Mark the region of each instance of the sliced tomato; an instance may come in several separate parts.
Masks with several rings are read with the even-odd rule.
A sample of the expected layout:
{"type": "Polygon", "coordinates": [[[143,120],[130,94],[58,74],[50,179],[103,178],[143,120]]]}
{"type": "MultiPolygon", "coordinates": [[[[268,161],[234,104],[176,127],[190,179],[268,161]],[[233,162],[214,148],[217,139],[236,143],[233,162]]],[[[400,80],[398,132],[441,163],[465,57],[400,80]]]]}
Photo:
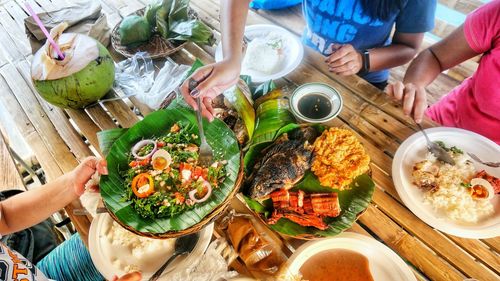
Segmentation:
{"type": "Polygon", "coordinates": [[[137,166],[138,164],[138,162],[136,161],[131,161],[129,164],[130,168],[131,166],[132,168],[137,166]]]}
{"type": "Polygon", "coordinates": [[[158,141],[157,143],[157,147],[160,148],[164,147],[166,144],[164,141],[158,141]]]}

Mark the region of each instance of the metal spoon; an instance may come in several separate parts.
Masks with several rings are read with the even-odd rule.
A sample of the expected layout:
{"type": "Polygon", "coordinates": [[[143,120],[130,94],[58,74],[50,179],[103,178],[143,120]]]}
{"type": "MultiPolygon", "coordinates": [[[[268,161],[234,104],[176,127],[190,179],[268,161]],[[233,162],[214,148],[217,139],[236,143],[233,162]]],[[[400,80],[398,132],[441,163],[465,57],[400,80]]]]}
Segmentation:
{"type": "Polygon", "coordinates": [[[449,153],[437,144],[431,141],[430,140],[428,136],[420,124],[416,123],[417,126],[423,134],[424,135],[427,142],[427,147],[430,152],[439,160],[449,164],[453,165],[456,163],[455,162],[452,157],[448,154],[449,153]]]}
{"type": "Polygon", "coordinates": [[[193,250],[197,243],[199,239],[199,233],[196,232],[179,238],[175,242],[175,250],[173,254],[152,276],[148,281],[156,281],[162,274],[171,262],[175,260],[177,256],[183,255],[189,253],[193,250]]]}

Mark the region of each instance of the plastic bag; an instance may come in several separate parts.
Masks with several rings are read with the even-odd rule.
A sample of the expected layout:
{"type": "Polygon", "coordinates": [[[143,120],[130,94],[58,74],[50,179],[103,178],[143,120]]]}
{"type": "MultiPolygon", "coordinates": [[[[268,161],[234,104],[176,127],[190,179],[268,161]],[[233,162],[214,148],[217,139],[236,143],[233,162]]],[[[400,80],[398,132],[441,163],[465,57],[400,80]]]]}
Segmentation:
{"type": "Polygon", "coordinates": [[[177,271],[168,279],[171,281],[180,281],[189,280],[193,281],[222,280],[226,280],[234,277],[238,275],[238,273],[234,271],[227,271],[228,265],[225,259],[221,255],[218,250],[221,240],[215,240],[210,244],[202,258],[200,258],[197,262],[182,270],[177,271]]]}
{"type": "Polygon", "coordinates": [[[155,78],[153,61],[146,52],[138,52],[133,57],[116,64],[115,84],[123,90],[127,97],[134,96],[141,102],[153,109],[157,109],[161,107],[162,103],[167,99],[175,95],[175,90],[183,81],[184,75],[189,68],[189,66],[177,64],[170,59],[167,60],[155,78]]]}

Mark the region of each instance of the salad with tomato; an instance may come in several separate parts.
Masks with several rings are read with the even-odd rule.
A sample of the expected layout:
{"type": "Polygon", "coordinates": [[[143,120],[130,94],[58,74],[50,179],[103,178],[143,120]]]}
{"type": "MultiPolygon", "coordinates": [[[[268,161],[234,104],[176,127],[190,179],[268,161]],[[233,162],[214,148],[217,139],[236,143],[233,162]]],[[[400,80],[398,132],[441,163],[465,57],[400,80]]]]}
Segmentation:
{"type": "Polygon", "coordinates": [[[193,208],[210,199],[213,189],[217,188],[224,181],[226,161],[216,161],[209,167],[202,167],[198,165],[199,147],[197,143],[198,136],[190,133],[185,126],[175,123],[166,134],[157,138],[141,140],[133,146],[129,156],[129,169],[125,172],[126,186],[126,191],[123,198],[124,202],[131,202],[133,208],[144,218],[156,218],[169,217],[193,208]]]}

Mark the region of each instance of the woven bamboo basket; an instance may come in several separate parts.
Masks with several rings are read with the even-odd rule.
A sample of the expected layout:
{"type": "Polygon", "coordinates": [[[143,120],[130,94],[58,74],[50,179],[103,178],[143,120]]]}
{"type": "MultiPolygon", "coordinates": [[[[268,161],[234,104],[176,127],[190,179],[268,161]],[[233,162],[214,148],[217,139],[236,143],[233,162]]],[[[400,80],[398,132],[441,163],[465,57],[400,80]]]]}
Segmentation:
{"type": "MultiPolygon", "coordinates": [[[[154,33],[151,39],[147,42],[135,47],[129,47],[125,46],[120,43],[120,38],[118,30],[122,20],[113,28],[111,35],[111,41],[113,49],[125,57],[129,58],[138,52],[147,52],[152,59],[163,58],[168,56],[178,51],[184,47],[187,42],[188,41],[168,40],[156,33],[154,33]]],[[[132,15],[136,15],[143,16],[146,8],[143,8],[131,14],[132,15]]],[[[191,9],[189,13],[191,17],[197,18],[197,16],[191,9]]]]}
{"type": "Polygon", "coordinates": [[[140,236],[157,239],[167,239],[180,237],[200,231],[204,226],[216,220],[226,209],[229,205],[231,200],[237,193],[243,181],[243,155],[240,151],[240,166],[235,184],[231,192],[224,201],[198,223],[186,229],[178,231],[171,231],[163,233],[157,233],[141,232],[125,224],[118,219],[113,212],[112,212],[105,206],[109,215],[120,225],[131,232],[140,236]]]}

